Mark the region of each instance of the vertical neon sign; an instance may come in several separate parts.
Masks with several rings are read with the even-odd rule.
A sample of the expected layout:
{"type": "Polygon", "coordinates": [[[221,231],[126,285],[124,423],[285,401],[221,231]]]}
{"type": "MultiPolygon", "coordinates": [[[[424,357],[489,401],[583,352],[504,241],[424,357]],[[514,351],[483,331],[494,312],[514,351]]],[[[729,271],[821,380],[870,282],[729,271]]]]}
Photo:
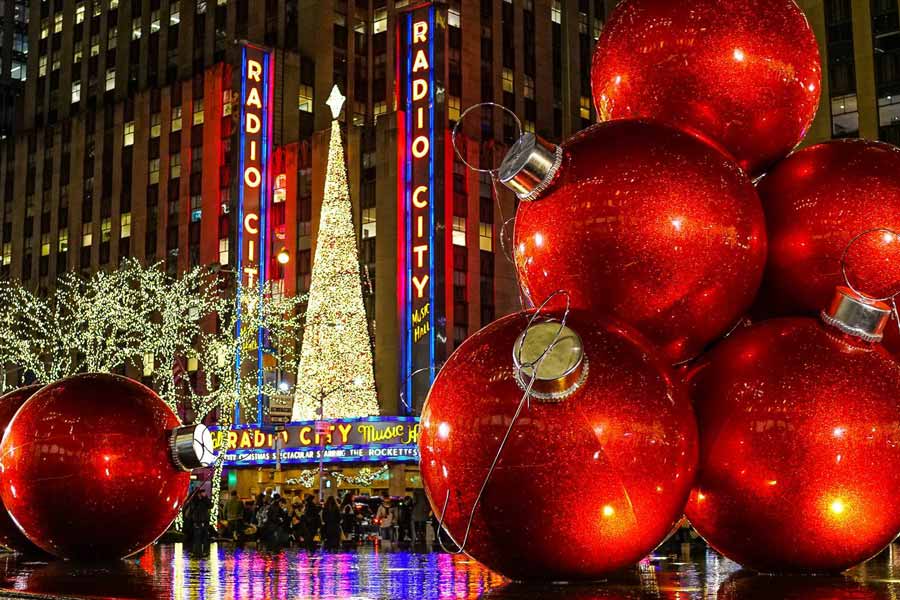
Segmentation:
{"type": "Polygon", "coordinates": [[[402,185],[404,190],[401,209],[405,217],[404,271],[401,275],[401,291],[404,309],[402,317],[404,332],[402,367],[405,383],[405,395],[411,407],[422,400],[434,376],[435,352],[435,170],[435,105],[434,50],[435,9],[432,5],[427,10],[408,13],[405,17],[405,35],[407,43],[406,76],[405,134],[402,138],[404,160],[402,185]]]}
{"type": "MultiPolygon", "coordinates": [[[[257,290],[258,296],[252,307],[261,314],[263,308],[263,286],[267,278],[267,267],[269,240],[268,206],[271,199],[271,181],[269,165],[272,141],[272,116],[274,60],[270,51],[245,43],[242,48],[242,71],[241,86],[239,182],[238,189],[238,243],[237,270],[240,280],[236,301],[236,343],[239,343],[242,324],[242,289],[257,290]]],[[[262,422],[263,352],[266,332],[259,326],[257,333],[257,422],[262,422]]],[[[243,366],[241,359],[242,350],[238,348],[236,355],[236,392],[240,391],[243,366]]],[[[240,421],[239,403],[235,405],[235,423],[240,421]]]]}

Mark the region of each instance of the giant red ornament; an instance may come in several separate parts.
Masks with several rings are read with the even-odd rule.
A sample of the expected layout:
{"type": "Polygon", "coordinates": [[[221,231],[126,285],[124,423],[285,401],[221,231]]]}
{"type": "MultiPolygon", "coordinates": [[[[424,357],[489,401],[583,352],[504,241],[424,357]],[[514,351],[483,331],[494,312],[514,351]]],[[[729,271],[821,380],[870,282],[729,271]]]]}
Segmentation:
{"type": "Polygon", "coordinates": [[[177,514],[187,494],[191,474],[183,469],[201,465],[201,451],[212,446],[204,426],[181,427],[177,417],[153,391],[135,381],[114,375],[88,374],[62,380],[38,390],[14,416],[0,445],[0,497],[26,536],[39,547],[62,558],[99,560],[126,557],[149,544],[165,531],[177,514]]]}
{"type": "MultiPolygon", "coordinates": [[[[692,409],[679,388],[673,385],[667,365],[637,333],[607,321],[572,313],[560,342],[539,369],[529,408],[523,408],[475,513],[465,552],[488,567],[514,580],[561,580],[592,579],[637,562],[667,537],[680,518],[695,473],[697,432],[692,409]]],[[[514,366],[518,338],[526,329],[531,313],[517,313],[496,321],[466,340],[448,359],[436,379],[424,405],[419,443],[423,481],[432,507],[456,542],[463,543],[470,513],[502,439],[521,400],[526,380],[514,366]]],[[[531,327],[522,344],[525,363],[533,362],[557,332],[559,323],[544,323],[531,327]]]]}
{"type": "Polygon", "coordinates": [[[878,554],[900,531],[900,511],[895,510],[900,491],[900,420],[897,413],[900,394],[900,365],[880,346],[863,340],[885,322],[890,312],[887,304],[867,305],[844,287],[825,317],[837,327],[806,317],[775,319],[736,332],[705,356],[688,377],[701,435],[701,453],[697,483],[685,512],[693,525],[712,547],[743,566],[766,572],[838,572],[878,554]]]}
{"type": "Polygon", "coordinates": [[[603,30],[595,50],[591,74],[594,103],[601,121],[626,118],[650,118],[665,121],[715,140],[729,150],[745,170],[756,175],[785,156],[802,140],[816,113],[820,97],[821,66],[817,41],[802,11],[793,0],[692,0],[690,6],[670,0],[625,0],[619,3],[603,30]]]}
{"type": "Polygon", "coordinates": [[[754,187],[746,175],[720,151],[690,135],[670,127],[642,121],[617,121],[593,126],[556,148],[528,133],[509,151],[501,168],[501,180],[521,197],[514,230],[515,257],[521,284],[536,306],[560,288],[570,293],[572,306],[615,317],[633,326],[661,348],[667,360],[673,363],[689,359],[735,324],[755,296],[762,275],[766,250],[764,218],[754,187]]]}
{"type": "MultiPolygon", "coordinates": [[[[844,283],[841,271],[841,258],[855,236],[874,228],[884,228],[900,232],[900,149],[885,143],[860,140],[841,140],[827,142],[803,149],[782,162],[759,183],[758,188],[765,211],[769,238],[769,254],[764,281],[756,309],[757,313],[782,315],[816,311],[828,302],[835,287],[844,283]]],[[[900,261],[892,261],[886,251],[892,244],[882,244],[876,236],[852,245],[847,257],[848,274],[854,287],[877,298],[897,292],[896,282],[900,281],[900,261]]]]}
{"type": "MultiPolygon", "coordinates": [[[[43,554],[43,552],[28,540],[11,519],[5,507],[0,504],[0,544],[13,550],[27,554],[43,554]]],[[[0,431],[4,431],[12,418],[22,405],[37,391],[43,387],[37,384],[16,389],[0,397],[0,431]]]]}

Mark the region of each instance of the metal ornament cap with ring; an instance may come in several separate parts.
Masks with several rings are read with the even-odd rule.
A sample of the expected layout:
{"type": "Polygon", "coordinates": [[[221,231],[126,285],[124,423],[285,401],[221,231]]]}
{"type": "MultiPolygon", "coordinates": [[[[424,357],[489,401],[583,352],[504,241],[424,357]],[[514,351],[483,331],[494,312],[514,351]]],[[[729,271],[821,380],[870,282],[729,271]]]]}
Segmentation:
{"type": "Polygon", "coordinates": [[[581,337],[572,329],[557,321],[549,320],[532,324],[524,330],[515,343],[513,355],[516,381],[523,391],[530,387],[530,397],[546,403],[562,402],[582,386],[588,374],[588,363],[585,356],[581,337]]]}
{"type": "Polygon", "coordinates": [[[873,298],[854,287],[850,280],[847,268],[847,256],[854,244],[871,234],[887,234],[893,236],[898,235],[890,229],[876,228],[859,233],[847,244],[841,259],[841,271],[845,284],[836,288],[831,304],[820,313],[821,319],[828,325],[834,327],[844,333],[870,343],[882,342],[886,326],[892,315],[900,322],[900,317],[897,313],[895,298],[899,292],[880,298],[873,298]]]}

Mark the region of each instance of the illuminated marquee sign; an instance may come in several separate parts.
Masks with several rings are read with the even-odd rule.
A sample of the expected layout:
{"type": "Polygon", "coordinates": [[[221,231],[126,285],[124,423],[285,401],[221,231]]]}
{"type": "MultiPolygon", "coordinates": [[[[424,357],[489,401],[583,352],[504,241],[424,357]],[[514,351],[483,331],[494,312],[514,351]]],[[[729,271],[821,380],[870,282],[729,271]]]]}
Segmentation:
{"type": "Polygon", "coordinates": [[[418,407],[434,376],[436,329],[436,302],[435,256],[438,251],[435,237],[436,169],[442,167],[436,159],[435,132],[435,82],[433,65],[435,60],[435,8],[432,6],[405,14],[406,61],[405,121],[402,125],[401,146],[402,170],[400,214],[404,217],[405,241],[403,251],[405,269],[400,276],[400,292],[402,300],[403,344],[402,367],[406,398],[418,407]]]}
{"type": "Polygon", "coordinates": [[[238,427],[227,431],[211,427],[216,454],[226,447],[225,466],[254,466],[275,465],[277,461],[284,465],[316,463],[322,458],[326,463],[371,462],[417,462],[419,458],[417,443],[420,431],[419,419],[412,417],[375,417],[371,418],[345,419],[324,422],[325,427],[317,432],[317,421],[288,423],[282,431],[262,428],[256,425],[238,427]],[[276,453],[280,453],[280,460],[276,460],[276,453]]]}
{"type": "MultiPolygon", "coordinates": [[[[271,193],[271,180],[269,165],[272,149],[272,119],[274,59],[270,51],[245,43],[242,48],[241,106],[240,115],[240,156],[238,192],[238,244],[237,267],[241,280],[237,300],[237,335],[239,339],[242,320],[241,288],[254,291],[258,286],[259,302],[249,304],[262,311],[262,284],[267,280],[267,255],[269,244],[268,211],[271,193]]],[[[264,331],[260,328],[257,338],[257,366],[263,365],[264,331]]],[[[239,384],[243,372],[239,351],[235,367],[239,384]]],[[[257,368],[258,385],[261,396],[262,382],[261,370],[257,368]]],[[[262,403],[260,398],[257,420],[262,422],[262,403]]],[[[235,407],[235,419],[240,420],[239,410],[235,407]]]]}

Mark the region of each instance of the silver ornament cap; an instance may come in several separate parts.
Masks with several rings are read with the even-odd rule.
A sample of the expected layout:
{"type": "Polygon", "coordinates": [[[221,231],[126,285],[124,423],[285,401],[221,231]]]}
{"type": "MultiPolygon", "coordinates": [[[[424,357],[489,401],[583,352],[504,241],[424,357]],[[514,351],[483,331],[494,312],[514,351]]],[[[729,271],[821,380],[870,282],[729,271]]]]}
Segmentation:
{"type": "Polygon", "coordinates": [[[531,383],[530,395],[534,398],[546,402],[561,402],[582,386],[587,376],[588,368],[581,337],[573,329],[554,321],[534,323],[520,334],[514,345],[513,358],[517,383],[525,391],[531,383]]]}
{"type": "Polygon", "coordinates": [[[829,307],[821,313],[822,320],[827,324],[847,334],[868,342],[878,342],[882,340],[884,330],[890,318],[891,312],[890,306],[883,302],[866,298],[845,286],[839,286],[829,307]]]}
{"type": "Polygon", "coordinates": [[[212,437],[208,428],[203,423],[176,427],[170,431],[169,444],[172,461],[176,467],[184,471],[189,471],[198,468],[211,466],[215,459],[212,437]]]}
{"type": "Polygon", "coordinates": [[[562,163],[563,152],[561,147],[546,141],[532,133],[525,133],[514,143],[505,156],[500,166],[499,177],[501,182],[515,193],[520,200],[527,201],[536,199],[552,182],[562,163]]]}

